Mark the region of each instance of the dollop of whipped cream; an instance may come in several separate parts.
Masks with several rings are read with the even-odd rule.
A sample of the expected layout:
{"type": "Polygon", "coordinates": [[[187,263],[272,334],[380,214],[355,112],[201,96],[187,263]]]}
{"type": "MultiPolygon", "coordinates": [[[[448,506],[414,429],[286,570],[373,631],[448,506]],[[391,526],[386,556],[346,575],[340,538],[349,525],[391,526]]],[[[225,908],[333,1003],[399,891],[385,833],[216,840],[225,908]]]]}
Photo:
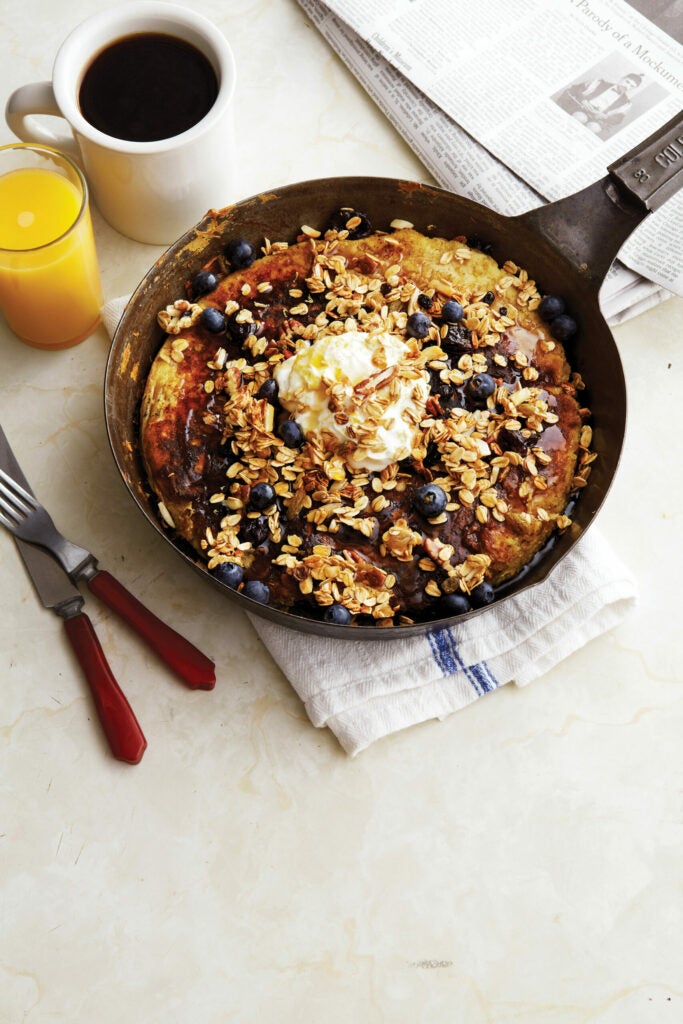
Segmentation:
{"type": "Polygon", "coordinates": [[[416,347],[387,331],[350,331],[338,334],[323,333],[309,346],[276,367],[273,374],[278,386],[280,403],[291,413],[306,435],[328,433],[337,439],[347,464],[354,470],[380,471],[392,463],[408,456],[413,448],[429,392],[426,373],[418,360],[416,347]],[[401,368],[408,368],[407,376],[400,372],[401,368]]]}

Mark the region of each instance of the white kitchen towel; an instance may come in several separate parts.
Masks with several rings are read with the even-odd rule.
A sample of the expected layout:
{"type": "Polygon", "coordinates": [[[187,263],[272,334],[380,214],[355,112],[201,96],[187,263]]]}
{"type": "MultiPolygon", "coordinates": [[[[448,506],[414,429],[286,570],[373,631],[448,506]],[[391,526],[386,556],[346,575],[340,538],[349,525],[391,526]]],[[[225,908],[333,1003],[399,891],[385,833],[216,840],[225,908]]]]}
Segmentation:
{"type": "MultiPolygon", "coordinates": [[[[635,580],[594,526],[542,583],[486,609],[478,615],[454,626],[413,638],[370,641],[336,640],[295,632],[256,616],[248,616],[255,630],[303,702],[312,724],[330,729],[348,754],[354,755],[382,737],[419,722],[444,717],[509,682],[525,686],[592,639],[617,625],[636,602],[635,580]]],[[[102,310],[104,324],[112,336],[127,300],[123,298],[109,301],[102,310]]]]}
{"type": "Polygon", "coordinates": [[[509,682],[525,686],[592,639],[618,624],[635,603],[636,587],[633,578],[594,526],[542,583],[486,609],[474,618],[420,637],[365,642],[337,640],[299,634],[263,619],[251,618],[256,631],[301,698],[313,725],[329,727],[347,752],[353,755],[383,736],[428,719],[444,717],[509,682]]]}

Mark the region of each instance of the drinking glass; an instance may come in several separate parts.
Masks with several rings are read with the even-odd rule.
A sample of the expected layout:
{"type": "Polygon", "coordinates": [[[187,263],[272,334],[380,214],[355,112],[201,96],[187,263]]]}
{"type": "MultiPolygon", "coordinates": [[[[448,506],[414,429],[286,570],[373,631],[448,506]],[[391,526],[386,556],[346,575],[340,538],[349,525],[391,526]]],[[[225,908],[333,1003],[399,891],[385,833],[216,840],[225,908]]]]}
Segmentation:
{"type": "Polygon", "coordinates": [[[0,147],[0,307],[12,331],[26,344],[45,349],[61,349],[77,344],[90,335],[99,323],[102,296],[85,179],[79,167],[67,156],[49,147],[27,144],[13,144],[0,147]]]}

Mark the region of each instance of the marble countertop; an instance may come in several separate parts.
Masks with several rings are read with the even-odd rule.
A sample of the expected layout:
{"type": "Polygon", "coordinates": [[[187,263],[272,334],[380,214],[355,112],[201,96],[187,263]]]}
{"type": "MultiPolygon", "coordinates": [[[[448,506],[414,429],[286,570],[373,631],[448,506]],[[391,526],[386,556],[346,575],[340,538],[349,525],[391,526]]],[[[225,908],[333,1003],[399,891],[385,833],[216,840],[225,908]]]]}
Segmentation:
{"type": "MultiPolygon", "coordinates": [[[[352,761],[328,732],[312,728],[298,699],[240,612],[179,561],[143,520],[118,477],[105,436],[102,387],[108,340],[102,328],[77,348],[49,354],[23,346],[0,321],[0,418],[28,477],[64,532],[92,550],[136,595],[218,661],[214,692],[188,692],[92,597],[86,603],[109,659],[142,723],[150,745],[139,767],[124,766],[109,757],[61,624],[39,605],[8,536],[0,536],[0,1024],[303,1022],[383,1024],[658,1024],[683,1020],[683,673],[680,430],[682,299],[674,299],[615,330],[628,381],[631,416],[622,465],[600,517],[601,530],[639,579],[640,603],[630,618],[524,689],[506,687],[445,720],[417,726],[378,742],[352,761]]],[[[220,26],[234,47],[239,77],[236,101],[238,198],[311,176],[366,173],[429,180],[423,167],[304,17],[294,0],[235,0],[221,8],[190,2],[220,26]]],[[[9,3],[0,4],[0,94],[49,76],[56,45],[68,30],[99,7],[95,0],[24,0],[21,19],[9,3]]],[[[106,298],[131,291],[161,250],[123,239],[95,213],[96,238],[106,298]]],[[[13,141],[3,123],[0,143],[13,141]]]]}

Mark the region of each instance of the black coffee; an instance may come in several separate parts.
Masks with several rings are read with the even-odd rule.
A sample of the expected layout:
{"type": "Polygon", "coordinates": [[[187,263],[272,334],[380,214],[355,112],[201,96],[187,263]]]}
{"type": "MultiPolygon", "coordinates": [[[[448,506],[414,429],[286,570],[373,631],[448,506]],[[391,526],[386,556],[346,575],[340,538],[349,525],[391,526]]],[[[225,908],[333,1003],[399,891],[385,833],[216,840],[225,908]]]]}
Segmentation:
{"type": "Polygon", "coordinates": [[[112,137],[128,141],[145,142],[174,137],[189,129],[203,118],[213,106],[218,93],[218,81],[210,62],[197,48],[181,39],[163,33],[140,33],[121,38],[99,53],[86,70],[80,87],[79,98],[80,109],[85,119],[98,130],[112,137]]]}

